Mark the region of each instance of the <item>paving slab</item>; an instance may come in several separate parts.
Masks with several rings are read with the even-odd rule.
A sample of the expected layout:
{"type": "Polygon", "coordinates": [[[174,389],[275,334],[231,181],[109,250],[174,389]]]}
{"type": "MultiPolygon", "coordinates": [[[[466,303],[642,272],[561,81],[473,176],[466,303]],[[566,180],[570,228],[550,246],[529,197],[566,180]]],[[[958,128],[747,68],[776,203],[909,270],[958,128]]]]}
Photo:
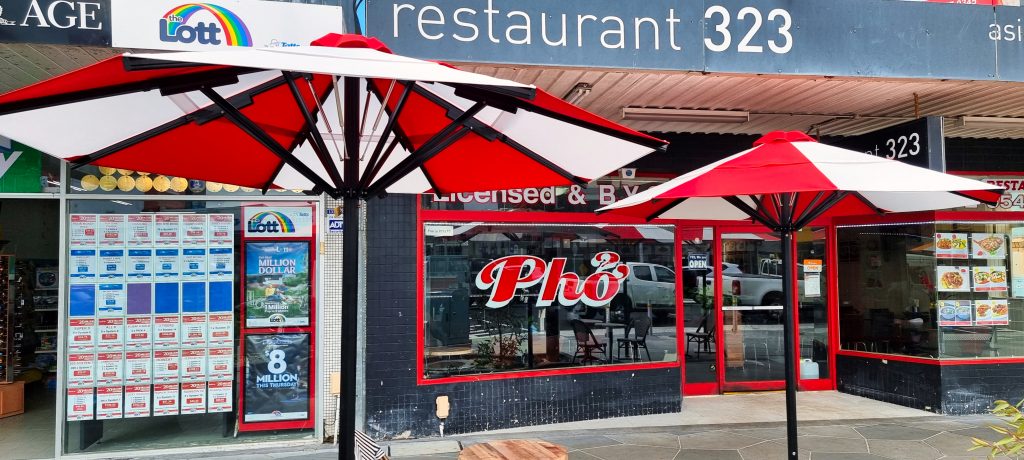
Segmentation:
{"type": "MultiPolygon", "coordinates": [[[[950,430],[951,433],[964,436],[973,437],[977,437],[977,438],[992,442],[1002,439],[1003,435],[996,432],[987,426],[977,426],[969,428],[956,430],[950,430]]],[[[995,422],[993,425],[1001,426],[1001,423],[995,422]]]]}
{"type": "Polygon", "coordinates": [[[924,440],[937,434],[941,431],[935,430],[929,430],[893,424],[878,424],[855,428],[859,433],[868,439],[899,440],[924,440]]]}
{"type": "Polygon", "coordinates": [[[567,436],[563,434],[560,436],[545,436],[544,440],[563,446],[570,450],[574,450],[615,445],[621,444],[621,442],[608,436],[598,435],[591,435],[567,436]]]}
{"type": "MultiPolygon", "coordinates": [[[[743,449],[738,450],[744,460],[778,460],[787,458],[787,448],[785,444],[769,441],[743,449]]],[[[810,460],[812,456],[810,452],[801,448],[798,456],[800,460],[810,460]]]]}
{"type": "Polygon", "coordinates": [[[665,447],[670,448],[679,449],[679,442],[677,436],[669,433],[635,433],[631,434],[610,434],[606,436],[623,444],[646,446],[665,447]]]}
{"type": "MultiPolygon", "coordinates": [[[[923,441],[948,456],[960,456],[969,457],[981,451],[968,451],[973,445],[970,437],[951,433],[944,432],[923,441]]],[[[984,458],[984,454],[979,456],[984,458]]]]}
{"type": "Polygon", "coordinates": [[[675,460],[744,460],[737,450],[710,450],[688,449],[682,449],[675,458],[675,460]]]}
{"type": "Polygon", "coordinates": [[[604,460],[636,459],[653,460],[673,460],[679,451],[679,448],[671,448],[644,446],[625,445],[614,446],[585,449],[580,451],[594,456],[604,460]]]}
{"type": "Polygon", "coordinates": [[[680,448],[685,449],[742,449],[765,441],[759,438],[727,431],[712,431],[710,432],[686,435],[677,437],[680,448]]]}
{"type": "Polygon", "coordinates": [[[866,453],[822,453],[824,454],[814,453],[811,457],[812,460],[894,460],[894,459],[866,453]]]}
{"type": "Polygon", "coordinates": [[[868,449],[866,441],[862,439],[843,438],[827,436],[799,436],[797,442],[801,449],[805,449],[815,453],[867,453],[868,449]]]}
{"type": "Polygon", "coordinates": [[[418,455],[456,453],[460,452],[462,448],[459,441],[453,440],[438,440],[434,441],[421,441],[414,443],[395,443],[390,446],[390,453],[395,456],[410,455],[418,455]]]}
{"type": "MultiPolygon", "coordinates": [[[[865,439],[854,427],[846,425],[832,425],[828,426],[798,426],[798,435],[827,436],[856,439],[865,439]]],[[[785,437],[785,432],[782,436],[785,437]]]]}
{"type": "Polygon", "coordinates": [[[867,440],[868,448],[870,453],[894,459],[905,460],[936,460],[943,456],[942,453],[928,444],[922,441],[882,440],[867,440]]]}

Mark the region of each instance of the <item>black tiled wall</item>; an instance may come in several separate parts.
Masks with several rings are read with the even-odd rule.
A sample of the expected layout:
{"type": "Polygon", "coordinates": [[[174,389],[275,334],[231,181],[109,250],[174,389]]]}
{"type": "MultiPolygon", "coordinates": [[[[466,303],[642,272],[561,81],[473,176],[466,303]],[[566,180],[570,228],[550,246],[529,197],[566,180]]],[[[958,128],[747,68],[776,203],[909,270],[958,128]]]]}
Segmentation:
{"type": "Polygon", "coordinates": [[[1024,364],[981,364],[946,366],[929,365],[890,360],[886,363],[879,359],[837,356],[837,386],[840,391],[892,403],[949,415],[985,414],[993,401],[1001,399],[1016,402],[1024,397],[1024,364]]]}
{"type": "Polygon", "coordinates": [[[416,361],[419,355],[416,345],[416,232],[415,197],[393,195],[383,200],[370,200],[368,209],[367,280],[366,396],[367,431],[377,438],[438,436],[438,421],[435,415],[435,397],[448,394],[451,405],[450,415],[445,424],[446,434],[613,417],[678,412],[681,407],[681,377],[679,368],[537,377],[436,385],[416,385],[416,361]]]}
{"type": "Polygon", "coordinates": [[[941,411],[940,386],[941,378],[939,366],[911,363],[900,361],[873,359],[838,355],[836,359],[836,378],[839,391],[908,407],[937,412],[941,411]]]}

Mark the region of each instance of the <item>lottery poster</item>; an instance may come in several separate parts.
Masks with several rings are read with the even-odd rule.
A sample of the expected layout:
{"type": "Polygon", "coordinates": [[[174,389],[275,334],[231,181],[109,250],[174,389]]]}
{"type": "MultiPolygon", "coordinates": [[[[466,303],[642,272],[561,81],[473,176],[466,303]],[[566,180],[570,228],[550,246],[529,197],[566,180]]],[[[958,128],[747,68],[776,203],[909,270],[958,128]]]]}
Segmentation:
{"type": "Polygon", "coordinates": [[[103,249],[99,251],[98,266],[98,278],[104,282],[124,282],[126,273],[125,266],[126,261],[125,256],[125,251],[122,249],[103,249]]]}
{"type": "Polygon", "coordinates": [[[210,380],[233,380],[234,353],[233,348],[227,347],[225,348],[212,348],[208,349],[207,364],[207,378],[210,380]]]}
{"type": "Polygon", "coordinates": [[[96,390],[96,420],[115,419],[123,418],[123,390],[121,386],[112,386],[108,387],[98,387],[96,390]]]}
{"type": "Polygon", "coordinates": [[[181,216],[181,243],[182,247],[200,247],[205,248],[207,245],[207,216],[203,214],[185,214],[181,216]]]}
{"type": "Polygon", "coordinates": [[[97,215],[91,214],[72,214],[70,217],[69,230],[69,244],[71,248],[85,247],[86,248],[95,248],[97,241],[97,215]]]}
{"type": "Polygon", "coordinates": [[[207,413],[231,412],[233,410],[232,397],[232,390],[233,386],[231,381],[211,381],[207,383],[207,413]]]}
{"type": "Polygon", "coordinates": [[[109,247],[122,248],[125,246],[126,238],[125,227],[126,229],[126,215],[104,214],[99,216],[97,235],[97,244],[102,247],[109,247]]]}
{"type": "Polygon", "coordinates": [[[125,317],[102,317],[98,319],[97,336],[97,346],[102,349],[120,349],[124,347],[125,339],[125,317]]]}
{"type": "Polygon", "coordinates": [[[80,249],[71,249],[69,256],[69,277],[72,282],[87,282],[96,280],[98,276],[97,261],[97,250],[89,248],[82,248],[80,249]]]}
{"type": "Polygon", "coordinates": [[[261,242],[245,244],[246,288],[245,311],[246,327],[254,328],[265,327],[309,326],[310,315],[309,243],[305,242],[261,242]]]}
{"type": "Polygon", "coordinates": [[[233,253],[233,249],[229,247],[223,248],[210,248],[208,260],[208,279],[211,281],[232,281],[234,277],[233,270],[233,261],[234,257],[233,253]]]}
{"type": "Polygon", "coordinates": [[[153,381],[156,383],[175,383],[179,382],[180,376],[180,354],[180,350],[175,349],[173,350],[155,350],[153,353],[153,381]]]}
{"type": "Polygon", "coordinates": [[[179,248],[181,241],[180,235],[181,229],[181,215],[177,214],[157,214],[155,217],[155,232],[154,245],[158,247],[166,247],[179,248]]]}
{"type": "Polygon", "coordinates": [[[206,382],[197,382],[193,383],[181,383],[181,403],[180,412],[183,414],[190,414],[205,413],[207,408],[206,397],[206,382]]]}
{"type": "Polygon", "coordinates": [[[95,348],[96,322],[96,318],[77,318],[73,317],[69,319],[69,323],[67,335],[68,339],[67,351],[77,351],[92,350],[95,348]]]}
{"type": "Polygon", "coordinates": [[[130,316],[126,317],[125,347],[129,349],[149,349],[153,347],[152,333],[153,335],[152,317],[147,314],[142,316],[130,316]]]}
{"type": "Polygon", "coordinates": [[[94,388],[67,388],[67,402],[66,417],[67,421],[73,421],[94,420],[94,388]]]}
{"type": "Polygon", "coordinates": [[[170,315],[166,316],[154,316],[153,341],[153,348],[178,348],[180,345],[180,317],[176,315],[170,315]]]}
{"type": "Polygon", "coordinates": [[[181,347],[203,347],[207,346],[207,317],[204,313],[197,315],[181,315],[181,326],[182,330],[181,337],[181,347]]]}
{"type": "Polygon", "coordinates": [[[155,241],[155,215],[151,214],[135,214],[127,216],[127,247],[152,247],[155,241]]]}
{"type": "Polygon", "coordinates": [[[179,383],[172,383],[170,384],[157,384],[153,385],[153,397],[154,403],[153,412],[153,416],[164,416],[179,415],[179,383]]]}
{"type": "Polygon", "coordinates": [[[212,214],[208,216],[208,243],[209,247],[233,247],[234,225],[234,216],[230,214],[212,214]]]}
{"type": "Polygon", "coordinates": [[[125,382],[129,384],[147,384],[151,383],[153,378],[152,365],[152,351],[147,350],[145,351],[129,351],[125,353],[125,382]]]}
{"type": "Polygon", "coordinates": [[[93,387],[95,382],[96,353],[69,353],[67,360],[67,386],[71,388],[78,387],[93,387]]]}
{"type": "Polygon", "coordinates": [[[155,249],[154,266],[155,270],[154,275],[157,281],[170,282],[175,282],[180,280],[180,250],[176,248],[155,249]]]}
{"type": "Polygon", "coordinates": [[[181,350],[181,369],[180,380],[183,382],[205,381],[207,377],[206,367],[207,361],[207,351],[204,347],[199,349],[185,349],[181,350]]]}
{"type": "Polygon", "coordinates": [[[125,314],[126,298],[125,285],[121,283],[115,284],[101,284],[97,286],[97,311],[99,316],[122,316],[125,314]]]}
{"type": "Polygon", "coordinates": [[[308,419],[310,406],[310,352],[309,333],[293,333],[291,334],[263,334],[249,335],[245,337],[245,355],[244,422],[252,422],[308,419]]]}
{"type": "Polygon", "coordinates": [[[207,327],[208,345],[211,347],[222,345],[232,345],[234,336],[234,323],[232,314],[210,314],[208,317],[207,327]]]}
{"type": "Polygon", "coordinates": [[[120,351],[114,352],[101,352],[97,354],[96,381],[97,385],[121,385],[124,381],[124,352],[120,351]]]}
{"type": "Polygon", "coordinates": [[[154,276],[153,257],[153,250],[149,249],[129,249],[127,260],[127,277],[130,282],[152,281],[154,276]]]}
{"type": "Polygon", "coordinates": [[[124,387],[124,418],[130,418],[149,417],[151,414],[151,385],[130,385],[124,387]]]}
{"type": "Polygon", "coordinates": [[[206,272],[208,264],[205,248],[187,248],[182,250],[181,263],[181,279],[184,281],[204,281],[208,278],[206,272]]]}

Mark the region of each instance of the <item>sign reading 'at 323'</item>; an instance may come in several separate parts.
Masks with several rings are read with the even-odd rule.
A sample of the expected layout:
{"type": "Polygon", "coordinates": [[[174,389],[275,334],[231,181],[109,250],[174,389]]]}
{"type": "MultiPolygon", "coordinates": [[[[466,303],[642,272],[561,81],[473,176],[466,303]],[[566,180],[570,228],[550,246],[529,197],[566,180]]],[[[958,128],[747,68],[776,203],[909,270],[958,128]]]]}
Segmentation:
{"type": "Polygon", "coordinates": [[[749,73],[969,79],[1024,81],[1024,8],[968,8],[924,2],[898,2],[887,0],[839,0],[798,2],[791,0],[647,0],[643,1],[523,0],[366,0],[366,33],[383,39],[395,52],[417,57],[453,61],[749,73]]]}

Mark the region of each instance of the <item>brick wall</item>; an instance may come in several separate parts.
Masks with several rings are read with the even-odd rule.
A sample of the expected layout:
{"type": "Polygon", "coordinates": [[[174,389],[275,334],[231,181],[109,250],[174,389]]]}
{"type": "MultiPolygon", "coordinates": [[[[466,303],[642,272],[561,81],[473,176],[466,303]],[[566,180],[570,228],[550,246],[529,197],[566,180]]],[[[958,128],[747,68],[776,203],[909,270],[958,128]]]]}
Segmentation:
{"type": "Polygon", "coordinates": [[[415,197],[393,196],[383,200],[371,200],[367,215],[367,273],[366,408],[367,431],[378,438],[438,436],[438,424],[434,407],[436,395],[448,395],[452,410],[444,428],[446,435],[503,428],[611,417],[678,412],[681,406],[680,369],[667,369],[538,377],[438,385],[416,385],[416,362],[421,353],[416,347],[416,232],[415,197]]]}

